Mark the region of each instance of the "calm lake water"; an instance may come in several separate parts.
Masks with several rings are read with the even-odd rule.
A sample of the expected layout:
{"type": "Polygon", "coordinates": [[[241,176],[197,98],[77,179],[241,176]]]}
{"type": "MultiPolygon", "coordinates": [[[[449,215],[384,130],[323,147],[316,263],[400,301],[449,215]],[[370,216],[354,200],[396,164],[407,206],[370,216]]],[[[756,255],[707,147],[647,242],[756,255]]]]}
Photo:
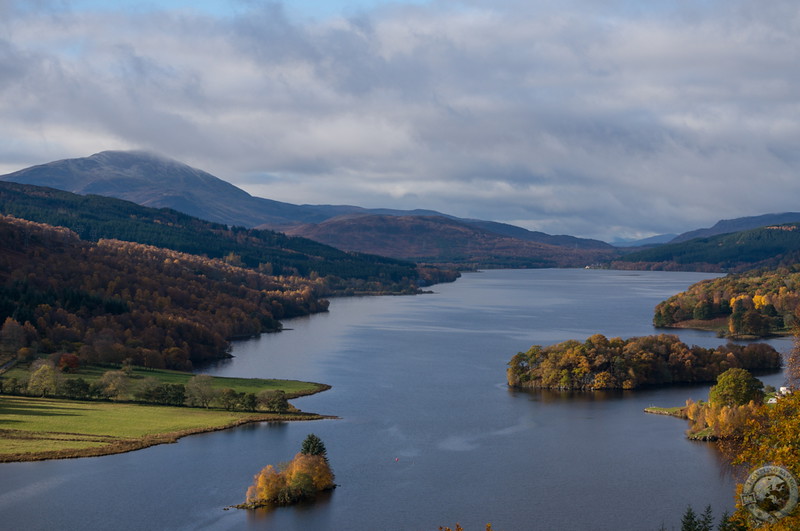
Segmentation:
{"type": "MultiPolygon", "coordinates": [[[[709,274],[580,270],[506,270],[467,274],[455,283],[434,286],[434,295],[335,299],[327,313],[285,322],[287,331],[235,344],[233,360],[206,371],[225,376],[302,379],[332,384],[333,390],[292,402],[303,410],[339,416],[340,420],[257,425],[185,438],[179,442],[121,455],[74,460],[0,465],[0,529],[120,529],[433,530],[459,522],[468,531],[482,530],[489,521],[496,530],[636,530],[679,529],[681,515],[689,503],[699,510],[711,504],[716,516],[732,508],[736,478],[710,445],[684,439],[685,421],[642,413],[648,405],[669,406],[707,397],[708,386],[671,388],[632,392],[570,394],[513,392],[505,384],[505,365],[512,355],[533,345],[585,338],[593,333],[625,337],[656,333],[650,322],[655,304],[709,274]],[[224,509],[242,501],[254,474],[264,466],[291,459],[311,431],[323,438],[340,487],[313,504],[256,512],[224,509]]],[[[686,330],[679,334],[687,343],[710,347],[723,342],[712,334],[686,330]]],[[[790,339],[770,341],[784,353],[792,347],[790,339]]],[[[761,377],[768,384],[781,385],[781,373],[761,377]]]]}

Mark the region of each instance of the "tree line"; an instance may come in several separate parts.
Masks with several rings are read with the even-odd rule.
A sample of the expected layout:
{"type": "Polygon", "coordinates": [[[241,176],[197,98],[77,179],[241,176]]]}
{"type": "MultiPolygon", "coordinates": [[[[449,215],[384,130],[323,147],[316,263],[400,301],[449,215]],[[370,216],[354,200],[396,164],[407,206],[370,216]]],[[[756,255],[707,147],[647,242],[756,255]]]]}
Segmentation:
{"type": "MultiPolygon", "coordinates": [[[[71,370],[65,363],[54,363],[53,359],[44,358],[33,362],[26,378],[13,376],[0,379],[0,390],[3,394],[83,400],[104,400],[132,402],[160,405],[210,408],[215,407],[233,411],[264,411],[284,413],[294,408],[289,404],[287,394],[282,390],[265,390],[258,392],[244,392],[228,387],[215,386],[213,377],[201,374],[192,377],[185,384],[164,382],[155,377],[145,377],[134,375],[131,365],[123,365],[121,369],[108,369],[98,378],[85,378],[69,374],[71,370]]],[[[70,355],[55,356],[56,360],[70,355]]]]}
{"type": "Polygon", "coordinates": [[[717,376],[726,370],[734,367],[755,370],[779,369],[782,364],[781,355],[771,346],[764,344],[737,345],[733,344],[722,345],[714,349],[685,345],[677,336],[664,334],[629,338],[607,338],[601,334],[591,335],[585,342],[570,340],[550,346],[533,345],[528,351],[517,353],[508,363],[507,380],[510,387],[579,390],[615,389],[635,389],[643,386],[714,381],[717,376]]]}
{"type": "Polygon", "coordinates": [[[42,187],[0,181],[0,214],[68,228],[85,241],[113,239],[140,243],[192,254],[225,260],[232,264],[277,276],[322,277],[331,294],[372,292],[415,293],[424,284],[455,280],[457,272],[427,268],[421,271],[414,263],[384,257],[343,251],[302,237],[294,237],[273,231],[234,227],[206,221],[169,209],[153,209],[119,199],[90,195],[84,196],[42,187]]]}
{"type": "Polygon", "coordinates": [[[685,291],[669,298],[656,306],[653,320],[654,326],[667,327],[686,322],[722,319],[727,323],[727,333],[732,336],[748,335],[761,337],[776,333],[788,332],[798,325],[797,312],[800,307],[800,263],[776,269],[757,270],[699,282],[691,286],[685,291]]]}
{"type": "Polygon", "coordinates": [[[280,319],[327,310],[328,302],[319,295],[324,289],[322,280],[297,277],[278,277],[231,265],[223,261],[140,244],[115,240],[83,241],[71,230],[0,216],[0,355],[30,359],[38,353],[70,352],[77,355],[81,363],[87,364],[128,362],[145,367],[188,370],[197,364],[228,356],[229,339],[280,330],[280,319]]]}
{"type": "Polygon", "coordinates": [[[618,269],[631,269],[712,271],[717,272],[726,271],[739,272],[755,268],[773,268],[798,262],[800,258],[800,223],[790,223],[689,240],[684,242],[666,244],[631,252],[614,262],[612,266],[618,269]]]}

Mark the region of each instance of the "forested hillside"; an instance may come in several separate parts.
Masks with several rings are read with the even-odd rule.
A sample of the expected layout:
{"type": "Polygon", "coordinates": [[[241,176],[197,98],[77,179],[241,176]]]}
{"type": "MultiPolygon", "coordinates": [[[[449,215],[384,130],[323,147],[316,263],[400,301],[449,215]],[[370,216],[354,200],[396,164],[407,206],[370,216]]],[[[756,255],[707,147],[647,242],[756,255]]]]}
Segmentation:
{"type": "Polygon", "coordinates": [[[47,224],[68,227],[84,240],[95,241],[105,238],[136,242],[193,254],[223,259],[230,263],[277,275],[325,278],[325,286],[333,293],[416,292],[418,285],[455,279],[455,275],[430,268],[420,270],[413,263],[377,256],[346,252],[300,237],[292,237],[276,232],[227,226],[201,220],[173,210],[148,208],[123,200],[91,195],[84,196],[37,186],[0,182],[0,213],[47,224]]]}
{"type": "MultiPolygon", "coordinates": [[[[549,241],[563,241],[565,245],[560,245],[523,239],[502,234],[483,228],[476,223],[439,216],[401,216],[349,215],[330,219],[320,223],[292,228],[290,233],[323,242],[345,250],[364,252],[422,263],[466,269],[501,268],[581,267],[607,261],[619,255],[617,250],[602,242],[565,237],[549,237],[549,241]]],[[[533,238],[535,234],[520,228],[518,233],[533,238]]],[[[492,228],[508,226],[483,222],[482,225],[492,228]]]]}
{"type": "Polygon", "coordinates": [[[675,326],[698,327],[710,327],[715,320],[722,320],[728,334],[733,335],[765,336],[770,334],[788,332],[798,324],[798,310],[800,306],[800,263],[791,266],[768,270],[766,269],[731,275],[721,278],[699,282],[683,292],[673,296],[657,305],[653,321],[656,326],[665,327],[675,326]]]}
{"type": "Polygon", "coordinates": [[[768,226],[750,230],[704,238],[698,238],[679,243],[672,243],[630,253],[612,264],[614,268],[624,269],[684,270],[705,271],[727,271],[738,272],[759,267],[775,267],[800,262],[800,222],[781,225],[768,226]]]}
{"type": "Polygon", "coordinates": [[[292,276],[275,277],[216,260],[119,240],[84,241],[69,229],[0,216],[0,356],[27,358],[39,353],[73,352],[85,363],[130,363],[147,367],[189,369],[195,364],[227,356],[228,339],[281,329],[279,319],[325,310],[328,302],[319,298],[324,283],[321,279],[313,280],[292,276]]]}

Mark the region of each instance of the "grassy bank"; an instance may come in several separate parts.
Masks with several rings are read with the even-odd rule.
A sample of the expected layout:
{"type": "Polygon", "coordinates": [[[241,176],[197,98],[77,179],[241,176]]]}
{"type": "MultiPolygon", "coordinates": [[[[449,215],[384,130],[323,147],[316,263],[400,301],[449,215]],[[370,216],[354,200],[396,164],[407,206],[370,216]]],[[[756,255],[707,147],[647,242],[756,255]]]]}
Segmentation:
{"type": "Polygon", "coordinates": [[[273,414],[238,412],[210,409],[142,405],[123,403],[76,401],[0,395],[0,462],[23,461],[105,455],[130,451],[158,444],[173,442],[184,435],[220,430],[251,422],[266,421],[310,420],[324,418],[318,415],[302,413],[273,414]]]}
{"type": "MultiPolygon", "coordinates": [[[[283,390],[289,399],[304,396],[329,389],[328,385],[316,383],[292,380],[249,378],[213,377],[213,387],[220,390],[230,388],[243,393],[257,393],[263,391],[283,390]]],[[[129,382],[130,382],[129,392],[131,396],[135,394],[141,384],[150,379],[154,379],[163,384],[178,384],[185,385],[197,374],[186,372],[158,369],[148,369],[135,366],[130,372],[129,382]]],[[[99,381],[105,372],[120,368],[93,365],[82,367],[77,371],[69,373],[60,373],[60,378],[65,380],[81,378],[89,383],[95,383],[99,381]]],[[[20,381],[27,381],[30,375],[30,363],[19,363],[1,375],[7,379],[15,378],[20,381]]]]}
{"type": "Polygon", "coordinates": [[[685,406],[675,407],[658,407],[653,406],[643,409],[646,413],[662,415],[672,416],[685,419],[685,406]]]}

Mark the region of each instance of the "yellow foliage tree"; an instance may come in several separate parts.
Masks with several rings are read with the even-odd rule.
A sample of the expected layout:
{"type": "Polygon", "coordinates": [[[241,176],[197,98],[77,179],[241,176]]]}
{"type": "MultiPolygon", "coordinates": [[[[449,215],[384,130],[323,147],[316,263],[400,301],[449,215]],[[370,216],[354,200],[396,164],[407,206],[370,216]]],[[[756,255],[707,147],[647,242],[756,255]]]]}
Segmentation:
{"type": "Polygon", "coordinates": [[[332,488],[334,485],[334,476],[329,465],[323,456],[298,453],[289,464],[285,473],[290,484],[298,475],[305,475],[309,477],[315,490],[320,491],[332,488]]]}
{"type": "Polygon", "coordinates": [[[274,465],[268,465],[257,474],[254,479],[254,484],[248,488],[246,498],[248,503],[256,503],[260,500],[277,500],[279,493],[286,488],[286,476],[275,469],[274,465]]]}
{"type": "MultiPolygon", "coordinates": [[[[754,469],[767,464],[783,467],[800,479],[800,393],[796,392],[788,396],[783,397],[772,407],[760,406],[759,414],[754,414],[748,422],[744,432],[742,444],[734,460],[735,463],[747,465],[754,469]]],[[[797,509],[794,514],[775,523],[767,524],[759,528],[774,531],[793,530],[800,529],[800,516],[797,509]]],[[[743,521],[746,517],[746,510],[742,507],[737,495],[737,515],[743,521]]]]}
{"type": "Polygon", "coordinates": [[[272,465],[268,465],[255,476],[253,485],[248,488],[246,495],[246,507],[257,507],[267,505],[287,505],[315,495],[318,492],[335,488],[334,475],[324,453],[316,454],[310,454],[300,452],[290,461],[281,465],[277,469],[272,465]]]}

